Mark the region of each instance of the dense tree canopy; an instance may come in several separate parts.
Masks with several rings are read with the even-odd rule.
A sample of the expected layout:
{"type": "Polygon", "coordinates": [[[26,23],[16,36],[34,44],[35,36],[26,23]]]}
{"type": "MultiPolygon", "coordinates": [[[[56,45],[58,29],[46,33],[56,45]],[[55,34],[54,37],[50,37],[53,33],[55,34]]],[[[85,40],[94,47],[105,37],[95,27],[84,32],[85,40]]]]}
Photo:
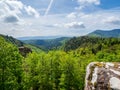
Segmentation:
{"type": "Polygon", "coordinates": [[[120,60],[120,43],[119,39],[113,38],[106,39],[104,38],[93,38],[86,37],[78,38],[74,38],[67,42],[65,46],[65,51],[61,50],[55,50],[47,52],[47,53],[42,51],[38,53],[34,52],[30,53],[25,57],[23,59],[19,53],[18,48],[13,45],[7,42],[2,38],[0,36],[0,89],[3,90],[84,90],[86,67],[90,62],[95,62],[93,61],[100,62],[119,62],[120,60]]]}
{"type": "Polygon", "coordinates": [[[22,58],[21,55],[19,55],[18,49],[14,46],[13,45],[8,43],[1,37],[0,38],[0,89],[3,90],[15,90],[19,89],[18,90],[23,86],[21,86],[22,80],[21,82],[22,78],[22,68],[21,64],[22,66],[22,60],[21,62],[22,58]]]}

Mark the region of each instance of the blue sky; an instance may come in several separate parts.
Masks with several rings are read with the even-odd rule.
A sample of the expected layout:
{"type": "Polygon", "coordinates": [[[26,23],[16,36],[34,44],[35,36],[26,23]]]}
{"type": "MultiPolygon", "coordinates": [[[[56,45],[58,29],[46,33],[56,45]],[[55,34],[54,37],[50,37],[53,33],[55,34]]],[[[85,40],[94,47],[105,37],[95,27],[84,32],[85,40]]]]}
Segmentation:
{"type": "Polygon", "coordinates": [[[100,7],[104,9],[109,9],[113,8],[120,7],[120,0],[101,0],[101,4],[100,7]]]}
{"type": "Polygon", "coordinates": [[[64,36],[77,36],[86,35],[86,34],[95,30],[101,29],[104,30],[109,30],[113,29],[120,28],[120,0],[33,0],[0,0],[0,23],[1,21],[0,28],[0,33],[3,34],[12,36],[16,37],[31,36],[55,36],[59,35],[64,36]]]}
{"type": "MultiPolygon", "coordinates": [[[[60,13],[58,12],[64,13],[71,12],[75,10],[75,7],[79,6],[78,2],[76,1],[78,0],[54,0],[53,4],[52,4],[50,12],[56,13],[60,13]]],[[[38,9],[42,9],[43,7],[43,9],[47,8],[50,1],[51,0],[33,0],[35,1],[29,0],[21,0],[24,4],[33,6],[34,8],[38,9]]],[[[104,9],[109,9],[113,8],[120,7],[120,0],[100,0],[101,4],[97,7],[104,9]]]]}

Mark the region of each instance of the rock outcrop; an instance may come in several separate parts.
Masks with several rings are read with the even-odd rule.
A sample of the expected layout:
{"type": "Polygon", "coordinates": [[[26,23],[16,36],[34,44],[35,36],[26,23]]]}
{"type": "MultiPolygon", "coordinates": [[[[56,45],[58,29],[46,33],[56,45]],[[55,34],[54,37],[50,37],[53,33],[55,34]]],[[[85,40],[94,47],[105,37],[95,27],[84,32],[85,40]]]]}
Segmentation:
{"type": "Polygon", "coordinates": [[[27,54],[32,52],[32,50],[30,48],[22,46],[23,47],[19,47],[19,51],[21,55],[25,57],[27,54]]]}
{"type": "Polygon", "coordinates": [[[85,88],[85,90],[120,90],[120,63],[115,62],[113,63],[108,63],[110,62],[105,63],[101,62],[92,62],[94,63],[90,63],[87,67],[85,82],[86,82],[85,85],[86,83],[85,88]]]}

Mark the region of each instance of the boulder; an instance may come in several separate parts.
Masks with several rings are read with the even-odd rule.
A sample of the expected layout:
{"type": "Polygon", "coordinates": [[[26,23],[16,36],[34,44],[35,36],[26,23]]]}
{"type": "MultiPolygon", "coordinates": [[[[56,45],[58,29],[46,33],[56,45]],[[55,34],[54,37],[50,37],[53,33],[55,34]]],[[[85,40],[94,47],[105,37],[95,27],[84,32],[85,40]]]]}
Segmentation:
{"type": "Polygon", "coordinates": [[[107,63],[103,62],[94,62],[90,63],[87,67],[86,74],[85,83],[86,81],[85,86],[85,90],[120,90],[120,63],[114,62],[105,62],[107,63]]]}

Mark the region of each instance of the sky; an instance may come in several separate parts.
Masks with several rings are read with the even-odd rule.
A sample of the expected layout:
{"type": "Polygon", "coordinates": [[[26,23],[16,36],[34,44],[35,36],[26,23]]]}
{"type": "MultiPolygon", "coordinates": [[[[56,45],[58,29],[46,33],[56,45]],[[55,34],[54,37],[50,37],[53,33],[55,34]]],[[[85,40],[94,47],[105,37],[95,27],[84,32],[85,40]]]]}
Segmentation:
{"type": "Polygon", "coordinates": [[[0,0],[0,34],[8,35],[11,36],[16,37],[35,36],[78,36],[85,35],[96,30],[106,30],[119,29],[120,27],[120,0],[0,0]]]}

